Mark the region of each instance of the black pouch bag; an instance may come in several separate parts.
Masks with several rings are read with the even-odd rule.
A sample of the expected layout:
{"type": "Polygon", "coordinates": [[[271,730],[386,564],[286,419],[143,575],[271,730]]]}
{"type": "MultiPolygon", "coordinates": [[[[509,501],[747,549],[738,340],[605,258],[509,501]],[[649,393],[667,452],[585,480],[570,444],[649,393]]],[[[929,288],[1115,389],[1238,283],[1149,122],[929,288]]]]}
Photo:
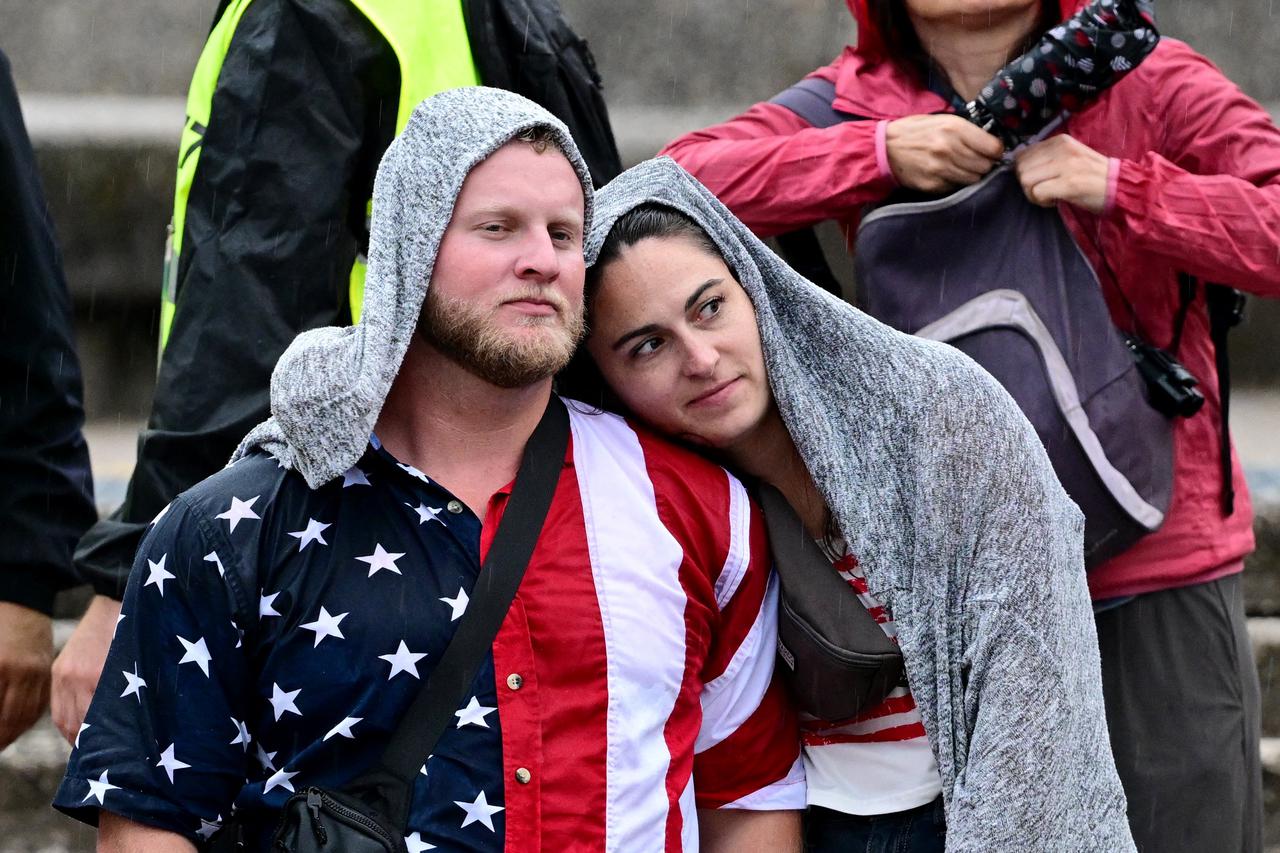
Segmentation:
{"type": "MultiPolygon", "coordinates": [[[[480,572],[467,609],[450,644],[393,733],[378,764],[337,791],[308,786],[285,802],[271,845],[270,853],[407,853],[404,836],[413,781],[470,690],[479,665],[493,641],[519,585],[551,503],[567,449],[569,431],[568,412],[560,398],[553,397],[527,445],[506,511],[480,572]]],[[[239,853],[253,849],[245,837],[245,826],[232,819],[211,840],[210,853],[239,853]]]]}
{"type": "Polygon", "coordinates": [[[783,673],[801,710],[828,721],[850,719],[882,702],[894,688],[906,682],[902,653],[860,601],[856,593],[838,573],[821,547],[811,538],[787,500],[773,487],[760,483],[755,492],[765,516],[774,568],[780,583],[778,651],[786,666],[783,673]]]}

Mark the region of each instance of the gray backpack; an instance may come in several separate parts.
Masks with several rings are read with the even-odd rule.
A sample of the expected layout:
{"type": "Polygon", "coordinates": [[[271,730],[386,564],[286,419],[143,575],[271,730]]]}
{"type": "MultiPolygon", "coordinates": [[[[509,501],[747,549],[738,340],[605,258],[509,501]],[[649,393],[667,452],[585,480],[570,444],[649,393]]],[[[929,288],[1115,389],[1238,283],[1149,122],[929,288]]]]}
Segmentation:
{"type": "Polygon", "coordinates": [[[1172,421],[1148,403],[1148,389],[1125,337],[1114,326],[1097,277],[1056,212],[1028,203],[1011,168],[1002,166],[978,183],[940,199],[884,205],[863,218],[854,246],[859,306],[878,319],[902,331],[952,344],[978,362],[1008,390],[1038,432],[1062,485],[1085,514],[1085,560],[1090,567],[1107,560],[1162,524],[1172,493],[1172,421]]]}

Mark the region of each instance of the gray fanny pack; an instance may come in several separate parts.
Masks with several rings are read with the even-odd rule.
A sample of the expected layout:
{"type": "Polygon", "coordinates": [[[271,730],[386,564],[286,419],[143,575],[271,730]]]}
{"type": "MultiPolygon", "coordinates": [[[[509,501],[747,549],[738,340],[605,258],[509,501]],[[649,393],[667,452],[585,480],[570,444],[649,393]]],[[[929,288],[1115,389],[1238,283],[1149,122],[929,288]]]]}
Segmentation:
{"type": "Polygon", "coordinates": [[[755,494],[765,516],[774,568],[780,582],[778,653],[786,666],[782,670],[800,709],[823,720],[836,721],[855,717],[882,702],[894,688],[905,682],[904,660],[898,646],[885,633],[817,543],[809,535],[798,516],[780,492],[766,484],[758,484],[755,494]]]}

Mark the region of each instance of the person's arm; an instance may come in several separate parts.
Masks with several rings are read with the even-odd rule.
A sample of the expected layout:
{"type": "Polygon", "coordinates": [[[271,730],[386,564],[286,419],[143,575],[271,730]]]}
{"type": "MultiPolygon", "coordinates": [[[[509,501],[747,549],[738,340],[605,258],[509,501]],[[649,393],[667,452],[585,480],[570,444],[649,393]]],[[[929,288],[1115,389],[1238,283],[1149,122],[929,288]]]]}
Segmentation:
{"type": "Polygon", "coordinates": [[[751,811],[739,809],[700,809],[698,813],[700,834],[700,849],[706,853],[798,853],[802,850],[800,811],[751,811]]]}
{"type": "Polygon", "coordinates": [[[1041,204],[1072,203],[1104,217],[1141,249],[1168,258],[1188,273],[1265,296],[1280,296],[1280,132],[1266,111],[1244,94],[1205,58],[1180,43],[1167,42],[1160,45],[1167,58],[1157,74],[1143,75],[1140,67],[1128,85],[1141,83],[1154,101],[1145,120],[1159,121],[1161,146],[1132,159],[1109,159],[1068,136],[1052,137],[1019,156],[1019,174],[1031,200],[1041,204]]]}
{"type": "Polygon", "coordinates": [[[762,236],[770,236],[831,219],[851,219],[861,206],[884,197],[897,185],[883,157],[877,158],[877,133],[885,133],[879,121],[851,121],[828,128],[814,128],[786,107],[764,101],[726,122],[683,135],[667,145],[661,153],[672,157],[706,186],[750,228],[762,236]]]}
{"type": "MultiPolygon", "coordinates": [[[[669,144],[662,152],[672,157],[716,194],[747,226],[761,236],[770,236],[831,219],[848,222],[857,218],[863,205],[884,199],[897,185],[928,193],[941,193],[978,181],[1003,153],[1002,143],[959,116],[944,114],[913,115],[893,120],[852,120],[826,128],[815,128],[783,105],[765,101],[727,122],[684,135],[669,144]]],[[[835,73],[838,63],[823,73],[835,73]]]]}
{"type": "Polygon", "coordinates": [[[100,671],[128,569],[149,521],[177,495],[224,466],[243,435],[269,415],[269,379],[277,358],[298,333],[314,327],[349,323],[348,286],[376,166],[394,128],[398,71],[386,43],[351,4],[334,0],[305,4],[276,0],[250,3],[233,35],[212,101],[211,118],[199,150],[200,160],[186,209],[175,316],[161,362],[149,423],[139,438],[137,461],[123,506],[89,530],[75,552],[76,568],[99,594],[54,665],[52,706],[55,718],[67,739],[73,738],[100,671]]]}
{"type": "Polygon", "coordinates": [[[97,846],[98,853],[195,853],[196,847],[184,837],[175,833],[140,824],[108,812],[103,812],[100,819],[97,846]]]}
{"type": "MultiPolygon", "coordinates": [[[[252,773],[244,740],[236,737],[240,724],[252,725],[255,700],[249,650],[257,609],[237,571],[254,571],[230,544],[222,528],[210,522],[217,509],[179,497],[152,529],[141,547],[130,578],[104,670],[83,725],[78,728],[66,773],[54,799],[54,807],[85,823],[96,823],[109,813],[198,844],[203,832],[231,813],[231,804],[252,773]],[[251,627],[242,641],[240,625],[251,627]]],[[[136,833],[119,833],[107,819],[104,840],[131,851],[136,833]]],[[[148,843],[157,844],[165,835],[145,834],[148,843]]]]}
{"type": "Polygon", "coordinates": [[[56,592],[77,584],[70,557],[75,541],[95,519],[88,454],[81,430],[83,421],[80,369],[73,341],[70,301],[56,241],[6,56],[0,53],[0,200],[0,343],[0,494],[0,750],[33,725],[48,703],[52,649],[51,613],[56,592]]]}

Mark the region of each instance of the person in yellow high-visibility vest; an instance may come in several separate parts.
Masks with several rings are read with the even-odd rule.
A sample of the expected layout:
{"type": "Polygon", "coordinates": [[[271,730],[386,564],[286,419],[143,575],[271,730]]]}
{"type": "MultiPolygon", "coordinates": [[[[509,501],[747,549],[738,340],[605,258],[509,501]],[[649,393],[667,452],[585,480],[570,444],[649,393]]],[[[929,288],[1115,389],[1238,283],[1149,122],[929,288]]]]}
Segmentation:
{"type": "Polygon", "coordinates": [[[75,554],[76,570],[96,591],[88,610],[53,666],[53,719],[66,738],[74,741],[103,664],[134,555],[148,524],[176,495],[221,468],[246,432],[269,415],[268,386],[271,371],[282,350],[302,330],[357,321],[363,289],[363,259],[373,178],[384,150],[420,100],[442,90],[482,83],[520,91],[566,120],[599,183],[621,170],[592,58],[550,0],[223,0],[193,77],[179,150],[174,215],[165,259],[157,385],[148,424],[139,437],[137,461],[123,506],[86,532],[75,554]]]}

